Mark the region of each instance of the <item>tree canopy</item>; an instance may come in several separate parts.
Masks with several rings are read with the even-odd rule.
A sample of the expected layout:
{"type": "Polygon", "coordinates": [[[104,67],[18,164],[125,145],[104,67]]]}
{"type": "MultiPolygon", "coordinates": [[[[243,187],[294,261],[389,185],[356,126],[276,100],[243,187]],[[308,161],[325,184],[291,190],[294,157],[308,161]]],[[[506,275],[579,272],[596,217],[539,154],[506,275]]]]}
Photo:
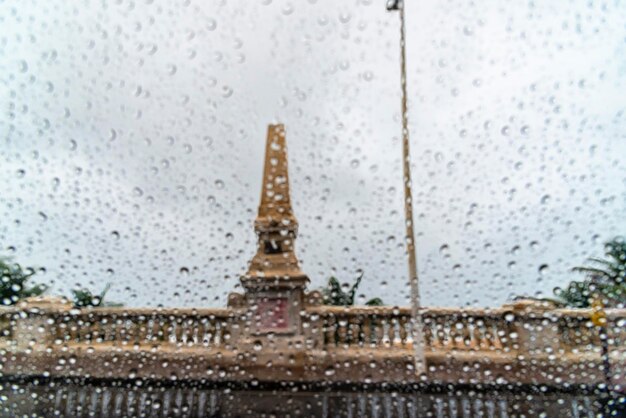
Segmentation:
{"type": "MultiPolygon", "coordinates": [[[[327,287],[322,290],[324,304],[338,306],[352,306],[354,305],[356,293],[363,277],[363,273],[362,272],[347,292],[344,292],[340,283],[333,275],[329,278],[327,287]]],[[[367,306],[382,306],[384,303],[379,297],[370,299],[366,303],[367,306]]]]}
{"type": "Polygon", "coordinates": [[[0,300],[3,305],[14,305],[21,299],[33,296],[38,296],[42,294],[47,290],[47,286],[40,284],[32,286],[28,286],[28,281],[36,273],[35,269],[30,267],[24,268],[20,265],[11,261],[11,259],[4,257],[0,257],[0,300]]]}
{"type": "Polygon", "coordinates": [[[611,307],[626,307],[626,240],[622,237],[617,237],[605,243],[605,258],[598,258],[594,257],[587,259],[587,265],[575,267],[571,271],[584,274],[586,278],[580,281],[572,281],[565,289],[555,288],[554,293],[558,300],[567,306],[579,308],[589,308],[594,298],[600,298],[604,306],[611,307]]]}

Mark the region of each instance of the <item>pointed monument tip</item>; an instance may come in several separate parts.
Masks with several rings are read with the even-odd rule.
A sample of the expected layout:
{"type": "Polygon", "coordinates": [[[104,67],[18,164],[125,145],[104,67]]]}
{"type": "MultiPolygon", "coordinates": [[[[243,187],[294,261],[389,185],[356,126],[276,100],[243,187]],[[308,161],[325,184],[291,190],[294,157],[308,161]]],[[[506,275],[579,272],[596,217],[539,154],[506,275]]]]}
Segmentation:
{"type": "Polygon", "coordinates": [[[276,123],[278,124],[269,124],[268,127],[268,136],[275,135],[284,135],[285,133],[285,128],[284,124],[280,123],[276,123]]]}
{"type": "Polygon", "coordinates": [[[272,221],[280,223],[282,221],[288,221],[295,224],[291,207],[288,177],[288,170],[286,140],[286,136],[283,124],[270,124],[268,127],[261,199],[257,221],[262,223],[272,221]]]}

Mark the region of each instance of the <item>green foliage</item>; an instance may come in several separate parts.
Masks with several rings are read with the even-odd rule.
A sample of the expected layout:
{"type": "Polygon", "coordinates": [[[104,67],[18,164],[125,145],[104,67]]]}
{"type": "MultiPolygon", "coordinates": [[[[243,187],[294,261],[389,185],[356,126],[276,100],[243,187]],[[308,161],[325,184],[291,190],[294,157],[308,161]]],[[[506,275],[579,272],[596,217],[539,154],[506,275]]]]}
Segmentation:
{"type": "MultiPolygon", "coordinates": [[[[363,273],[362,272],[348,292],[344,292],[341,285],[337,279],[333,276],[329,278],[327,287],[322,290],[324,304],[336,306],[354,306],[356,293],[363,277],[363,273]]],[[[366,305],[371,306],[380,306],[384,305],[383,301],[379,298],[373,298],[366,302],[366,305]]]]}
{"type": "Polygon", "coordinates": [[[28,287],[27,283],[30,278],[35,275],[35,270],[31,267],[23,269],[18,263],[13,263],[7,258],[0,258],[0,303],[3,305],[11,305],[15,304],[21,299],[33,296],[38,296],[42,294],[47,290],[47,286],[41,284],[28,287]]]}
{"type": "Polygon", "coordinates": [[[104,302],[104,299],[111,286],[108,283],[103,290],[99,295],[95,295],[89,290],[85,288],[81,289],[75,289],[71,290],[72,293],[74,306],[78,308],[88,307],[109,306],[121,306],[121,304],[110,303],[108,302],[104,302]]]}
{"type": "Polygon", "coordinates": [[[564,289],[557,288],[553,291],[558,299],[568,306],[578,308],[589,308],[594,297],[601,297],[604,305],[608,307],[626,307],[626,240],[622,237],[617,237],[605,243],[605,259],[591,258],[587,260],[590,265],[575,267],[572,271],[585,274],[587,279],[580,281],[573,281],[564,289]]]}

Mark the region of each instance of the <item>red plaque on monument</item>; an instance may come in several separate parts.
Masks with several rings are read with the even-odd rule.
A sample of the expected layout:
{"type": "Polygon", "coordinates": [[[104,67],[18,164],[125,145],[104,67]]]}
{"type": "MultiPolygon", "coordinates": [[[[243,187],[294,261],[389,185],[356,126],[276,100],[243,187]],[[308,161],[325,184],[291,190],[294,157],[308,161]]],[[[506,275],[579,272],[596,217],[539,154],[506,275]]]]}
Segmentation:
{"type": "Polygon", "coordinates": [[[260,331],[283,330],[289,328],[288,302],[288,298],[270,298],[266,299],[261,299],[258,303],[258,312],[260,316],[260,331]]]}

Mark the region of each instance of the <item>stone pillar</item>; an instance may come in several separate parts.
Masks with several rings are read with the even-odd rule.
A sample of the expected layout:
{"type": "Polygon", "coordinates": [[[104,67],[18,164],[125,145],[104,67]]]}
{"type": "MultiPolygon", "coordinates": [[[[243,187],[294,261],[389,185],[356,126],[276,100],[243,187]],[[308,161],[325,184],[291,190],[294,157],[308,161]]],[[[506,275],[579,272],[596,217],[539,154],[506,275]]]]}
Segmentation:
{"type": "Polygon", "coordinates": [[[54,343],[56,329],[60,315],[66,314],[71,310],[73,305],[67,299],[53,296],[36,296],[24,300],[17,305],[21,311],[15,325],[13,333],[13,337],[17,350],[24,350],[29,349],[36,350],[44,350],[54,343]]]}
{"type": "Polygon", "coordinates": [[[555,308],[554,304],[548,301],[535,300],[531,299],[521,299],[503,307],[511,309],[511,313],[514,317],[515,329],[517,334],[518,348],[519,355],[526,357],[541,357],[558,353],[560,340],[558,318],[552,312],[555,308]]]}

